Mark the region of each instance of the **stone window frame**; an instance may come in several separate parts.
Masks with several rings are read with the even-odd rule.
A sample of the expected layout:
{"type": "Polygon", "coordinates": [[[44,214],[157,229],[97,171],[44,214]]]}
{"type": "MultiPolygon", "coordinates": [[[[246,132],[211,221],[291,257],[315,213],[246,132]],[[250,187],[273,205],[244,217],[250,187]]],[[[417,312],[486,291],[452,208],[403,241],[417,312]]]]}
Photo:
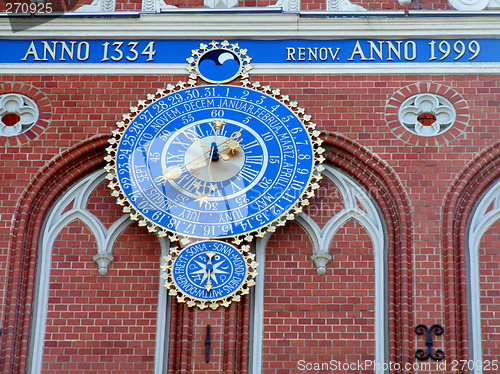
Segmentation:
{"type": "MultiPolygon", "coordinates": [[[[469,335],[470,348],[469,351],[472,360],[482,362],[483,357],[482,350],[481,305],[480,299],[481,295],[479,268],[479,256],[480,244],[483,236],[493,224],[500,220],[500,179],[493,186],[488,189],[480,199],[475,208],[469,221],[467,235],[467,267],[468,289],[469,335]],[[493,205],[492,209],[489,208],[493,205]]],[[[482,374],[482,368],[474,367],[471,373],[476,374],[482,374]]]]}
{"type": "MultiPolygon", "coordinates": [[[[367,192],[347,175],[328,165],[324,165],[326,170],[322,174],[336,185],[341,193],[345,208],[335,214],[321,229],[311,217],[303,213],[297,216],[296,220],[308,234],[313,244],[313,253],[310,260],[316,265],[318,274],[324,274],[324,269],[332,258],[328,251],[330,242],[337,232],[348,220],[353,219],[362,225],[372,240],[375,266],[375,354],[374,361],[381,364],[374,373],[379,374],[384,374],[382,363],[387,362],[388,353],[387,348],[388,314],[387,299],[388,295],[387,274],[387,238],[385,226],[379,210],[367,192]]],[[[266,247],[272,233],[268,233],[262,238],[258,238],[255,243],[256,260],[259,264],[259,273],[253,293],[253,305],[251,317],[252,332],[251,330],[249,374],[260,374],[262,366],[262,344],[264,332],[263,320],[264,316],[265,264],[266,247]]]]}
{"type": "MultiPolygon", "coordinates": [[[[125,214],[107,229],[100,220],[86,209],[87,202],[95,188],[105,180],[105,170],[100,170],[91,174],[74,185],[60,197],[45,219],[40,240],[40,258],[37,277],[33,319],[33,337],[30,348],[29,373],[37,374],[41,372],[46,324],[52,248],[54,242],[63,228],[75,220],[80,219],[95,236],[98,249],[94,259],[99,268],[95,272],[106,275],[105,264],[113,261],[112,252],[113,245],[122,233],[132,223],[125,214]],[[72,208],[67,210],[72,203],[72,208]]],[[[386,239],[384,225],[377,208],[368,195],[359,185],[341,172],[327,165],[324,175],[340,189],[346,207],[330,219],[322,229],[308,216],[303,213],[297,218],[298,222],[310,236],[314,250],[311,258],[320,272],[329,260],[328,245],[338,229],[350,219],[355,219],[366,229],[372,240],[374,250],[375,268],[375,336],[376,344],[375,361],[385,363],[386,351],[387,309],[387,274],[385,264],[386,239]]],[[[265,252],[271,233],[257,240],[255,244],[257,259],[261,268],[252,298],[250,354],[249,368],[251,373],[259,373],[262,366],[262,352],[265,263],[265,252]]],[[[168,365],[168,324],[170,309],[170,300],[167,296],[167,291],[159,278],[159,292],[155,357],[155,374],[161,374],[168,365]]],[[[170,246],[168,239],[159,238],[163,259],[170,246]]]]}
{"type": "MultiPolygon", "coordinates": [[[[31,374],[40,374],[42,369],[46,327],[53,245],[63,228],[75,220],[81,220],[94,235],[98,250],[93,259],[96,264],[96,276],[105,276],[107,272],[107,267],[113,260],[113,247],[116,241],[127,228],[133,223],[129,218],[129,214],[124,214],[108,228],[101,222],[99,218],[87,210],[87,204],[90,197],[95,188],[105,181],[106,171],[102,169],[87,176],[68,189],[56,202],[45,219],[41,230],[38,262],[32,325],[32,337],[30,341],[30,350],[27,372],[31,374]],[[71,205],[72,209],[66,209],[71,205]]],[[[158,278],[159,291],[158,296],[156,338],[154,374],[162,374],[168,366],[169,332],[170,306],[171,298],[167,297],[167,291],[162,280],[158,278]]],[[[161,262],[166,256],[171,245],[167,238],[158,238],[161,249],[161,262]]]]}

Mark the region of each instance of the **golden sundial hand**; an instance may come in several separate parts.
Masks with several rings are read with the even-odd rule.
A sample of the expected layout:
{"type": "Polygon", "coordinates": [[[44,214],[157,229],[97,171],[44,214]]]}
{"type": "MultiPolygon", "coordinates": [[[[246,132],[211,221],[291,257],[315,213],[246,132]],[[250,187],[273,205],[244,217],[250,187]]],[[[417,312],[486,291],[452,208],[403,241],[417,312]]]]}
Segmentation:
{"type": "Polygon", "coordinates": [[[195,143],[200,146],[203,147],[210,149],[211,148],[207,145],[206,145],[204,141],[195,134],[181,129],[176,129],[176,131],[186,136],[187,138],[195,143]]]}
{"type": "Polygon", "coordinates": [[[221,120],[215,120],[213,121],[214,127],[214,142],[217,143],[217,136],[221,128],[225,125],[225,121],[221,120]]]}
{"type": "MultiPolygon", "coordinates": [[[[218,148],[224,145],[226,147],[218,152],[220,156],[221,156],[223,160],[228,160],[229,158],[228,154],[233,154],[238,151],[242,149],[241,141],[236,140],[241,137],[241,133],[239,131],[235,131],[230,137],[215,146],[218,148]],[[224,151],[227,154],[223,154],[224,151]]],[[[198,165],[207,161],[213,156],[208,154],[212,151],[210,150],[204,153],[196,158],[192,160],[188,163],[184,164],[181,168],[197,160],[199,160],[196,164],[191,165],[191,169],[193,169],[198,165]],[[200,158],[207,155],[209,156],[200,160],[200,158]]]]}
{"type": "Polygon", "coordinates": [[[182,169],[187,166],[191,165],[192,170],[196,164],[197,165],[202,162],[206,162],[210,156],[203,159],[194,165],[191,164],[196,161],[212,152],[211,147],[209,150],[182,165],[173,165],[168,167],[163,171],[163,175],[155,179],[156,182],[164,182],[168,180],[179,179],[182,175],[182,169]]]}
{"type": "Polygon", "coordinates": [[[203,140],[199,138],[194,134],[180,129],[176,130],[198,145],[209,149],[205,152],[182,165],[176,165],[170,166],[163,171],[163,175],[157,178],[156,182],[163,182],[180,178],[183,173],[182,169],[188,166],[193,170],[194,170],[196,166],[207,161],[216,161],[216,156],[220,156],[224,160],[229,160],[229,155],[234,153],[241,148],[241,144],[237,139],[241,138],[241,133],[238,131],[234,132],[229,138],[218,144],[216,141],[220,128],[225,124],[224,121],[218,120],[214,120],[213,122],[215,126],[214,143],[211,147],[207,146],[203,140]],[[221,152],[219,149],[223,145],[227,145],[221,152]]]}

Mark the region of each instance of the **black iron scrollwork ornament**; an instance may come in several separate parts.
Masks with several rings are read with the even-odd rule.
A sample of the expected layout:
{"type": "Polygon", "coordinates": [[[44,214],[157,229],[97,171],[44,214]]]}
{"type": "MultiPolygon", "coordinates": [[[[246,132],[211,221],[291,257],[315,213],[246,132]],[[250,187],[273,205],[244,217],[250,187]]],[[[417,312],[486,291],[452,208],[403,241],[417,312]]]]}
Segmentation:
{"type": "Polygon", "coordinates": [[[426,333],[426,342],[427,350],[421,349],[416,349],[415,357],[419,360],[425,360],[430,357],[434,360],[439,361],[444,359],[445,355],[443,351],[439,349],[433,352],[433,345],[432,334],[437,335],[441,335],[445,332],[442,326],[437,324],[432,325],[430,328],[427,325],[420,324],[415,327],[415,333],[419,335],[426,333]]]}

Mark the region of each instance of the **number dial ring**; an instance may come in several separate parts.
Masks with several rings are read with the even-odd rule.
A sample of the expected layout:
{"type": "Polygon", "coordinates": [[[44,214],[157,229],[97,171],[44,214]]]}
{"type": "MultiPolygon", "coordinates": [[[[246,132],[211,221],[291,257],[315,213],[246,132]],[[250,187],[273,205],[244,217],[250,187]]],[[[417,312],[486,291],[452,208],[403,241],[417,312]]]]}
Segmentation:
{"type": "MultiPolygon", "coordinates": [[[[130,211],[133,219],[141,219],[139,224],[146,225],[154,232],[158,228],[183,235],[201,238],[219,238],[234,237],[264,230],[285,215],[292,216],[297,204],[306,192],[311,196],[311,178],[313,171],[317,170],[316,146],[319,142],[315,135],[310,134],[311,126],[304,126],[304,119],[282,100],[251,88],[233,86],[199,86],[176,91],[157,97],[140,111],[133,111],[125,120],[123,133],[118,133],[109,154],[115,153],[114,160],[108,167],[112,179],[116,179],[118,183],[109,186],[114,189],[118,188],[119,201],[126,205],[125,211],[130,211]],[[196,178],[187,171],[185,153],[191,147],[203,148],[197,139],[213,139],[215,132],[212,128],[213,120],[223,120],[226,124],[218,136],[222,139],[227,139],[238,130],[242,134],[240,140],[245,160],[239,172],[226,179],[214,181],[215,186],[208,186],[208,177],[196,178]],[[168,179],[161,180],[165,170],[170,164],[184,167],[183,174],[193,176],[184,184],[168,179]],[[204,188],[211,187],[212,191],[203,197],[199,194],[200,184],[204,188]],[[192,131],[188,137],[185,131],[192,131]]],[[[219,160],[216,165],[232,165],[230,161],[219,160]]],[[[206,168],[212,168],[208,159],[206,168]]]]}

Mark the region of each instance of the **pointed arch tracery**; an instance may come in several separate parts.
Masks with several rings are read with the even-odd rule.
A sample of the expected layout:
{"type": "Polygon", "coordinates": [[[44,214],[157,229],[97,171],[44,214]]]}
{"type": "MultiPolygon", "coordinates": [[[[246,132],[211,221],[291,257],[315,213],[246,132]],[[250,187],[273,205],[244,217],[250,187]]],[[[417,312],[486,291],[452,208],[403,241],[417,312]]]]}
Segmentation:
{"type": "MultiPolygon", "coordinates": [[[[311,216],[304,212],[296,217],[297,221],[307,233],[313,245],[313,253],[310,260],[316,264],[318,275],[325,275],[327,263],[332,260],[329,250],[329,246],[337,231],[347,222],[353,219],[360,223],[372,240],[375,269],[375,283],[374,287],[375,295],[375,362],[381,363],[386,362],[387,311],[386,306],[387,293],[386,289],[387,273],[385,265],[386,249],[386,241],[385,228],[379,212],[369,195],[353,180],[338,170],[329,165],[325,165],[324,177],[329,179],[339,189],[344,208],[330,218],[323,227],[319,226],[311,216]]],[[[252,353],[252,372],[258,372],[257,368],[261,367],[261,342],[263,334],[262,314],[263,314],[265,258],[266,246],[272,234],[268,233],[263,239],[258,240],[256,244],[257,260],[260,266],[255,293],[254,322],[254,341],[252,353]]],[[[381,368],[376,373],[383,373],[381,368]]]]}
{"type": "MultiPolygon", "coordinates": [[[[62,230],[74,221],[79,220],[84,223],[94,236],[97,246],[97,252],[93,258],[99,267],[99,274],[106,275],[108,264],[113,261],[113,247],[119,237],[132,222],[127,215],[123,214],[107,228],[97,216],[88,210],[88,203],[91,195],[100,184],[105,183],[106,171],[104,169],[93,172],[70,187],[56,202],[45,219],[41,232],[38,254],[37,278],[36,282],[38,291],[34,300],[34,311],[32,319],[32,336],[30,340],[30,358],[28,364],[28,373],[37,374],[42,370],[47,314],[47,309],[49,302],[50,274],[52,266],[52,250],[55,241],[62,230]]],[[[167,364],[163,354],[167,351],[168,341],[168,336],[165,332],[168,325],[170,309],[167,300],[166,289],[159,284],[158,316],[155,367],[155,373],[160,374],[167,364]]],[[[169,242],[164,238],[159,238],[163,256],[168,252],[169,242]]]]}
{"type": "MultiPolygon", "coordinates": [[[[107,145],[108,135],[92,138],[64,152],[47,165],[34,179],[20,199],[13,225],[13,240],[11,246],[10,283],[7,287],[7,302],[4,313],[4,319],[8,327],[2,336],[2,358],[4,371],[11,372],[26,373],[31,320],[37,250],[44,218],[62,193],[84,176],[102,168],[104,149],[107,145]]],[[[411,331],[411,302],[407,291],[411,288],[410,263],[407,259],[411,245],[410,205],[402,187],[394,172],[381,160],[355,143],[337,134],[330,134],[324,143],[328,150],[327,158],[332,167],[347,173],[374,201],[381,213],[387,232],[387,282],[392,285],[387,291],[388,309],[389,340],[402,343],[390,347],[388,355],[390,360],[395,361],[411,355],[411,339],[406,331],[411,331]],[[398,305],[404,304],[405,308],[400,308],[394,303],[398,299],[398,305]]],[[[111,242],[111,236],[95,223],[91,215],[74,212],[68,214],[67,219],[81,219],[90,225],[95,233],[111,242]]],[[[370,208],[365,204],[364,213],[351,210],[351,217],[363,221],[365,227],[373,226],[372,232],[377,226],[368,221],[370,208]]],[[[257,245],[257,250],[268,238],[262,238],[257,245]]],[[[329,226],[330,232],[336,231],[332,222],[329,226]]],[[[253,341],[259,341],[255,335],[253,341]]],[[[253,315],[258,316],[258,310],[253,315]]],[[[107,248],[101,244],[100,248],[107,248]]]]}
{"type": "MultiPolygon", "coordinates": [[[[344,208],[332,217],[329,220],[321,229],[312,217],[306,214],[299,215],[298,220],[308,233],[313,243],[314,251],[313,256],[323,254],[328,255],[328,245],[338,229],[346,222],[351,219],[357,220],[367,231],[374,245],[375,255],[382,254],[385,242],[384,227],[379,212],[367,193],[357,184],[351,179],[339,171],[327,165],[323,175],[331,181],[340,191],[344,208]]],[[[317,263],[318,269],[318,273],[324,272],[324,266],[317,263]]]]}
{"type": "Polygon", "coordinates": [[[368,233],[372,241],[374,258],[375,274],[375,362],[384,363],[386,356],[385,347],[386,325],[386,279],[387,273],[385,264],[386,250],[386,243],[385,228],[377,208],[367,193],[355,182],[339,171],[327,165],[322,175],[332,181],[340,191],[344,205],[343,209],[331,218],[322,228],[307,214],[298,215],[297,220],[309,235],[313,243],[313,254],[310,259],[317,264],[318,274],[322,275],[326,269],[326,262],[322,259],[331,260],[332,256],[328,253],[329,245],[339,228],[352,219],[357,220],[368,233]]]}
{"type": "MultiPolygon", "coordinates": [[[[326,156],[328,163],[324,174],[340,191],[344,205],[343,209],[332,217],[321,229],[311,217],[301,215],[296,219],[309,234],[314,250],[311,260],[318,264],[318,270],[320,274],[332,256],[328,253],[328,245],[338,229],[350,219],[355,219],[365,228],[374,244],[375,268],[383,271],[376,271],[376,305],[375,330],[377,348],[376,355],[377,362],[413,362],[412,331],[413,325],[411,293],[412,287],[411,264],[411,207],[407,196],[396,174],[386,163],[361,146],[339,134],[329,134],[323,144],[327,151],[326,156]],[[386,341],[392,342],[385,352],[386,341]]],[[[250,372],[257,373],[262,360],[261,344],[263,333],[263,308],[266,248],[271,233],[256,241],[256,252],[259,265],[259,275],[254,292],[255,306],[253,321],[254,326],[250,372]]]]}
{"type": "MultiPolygon", "coordinates": [[[[490,204],[494,201],[493,195],[496,188],[491,187],[500,179],[500,142],[497,142],[479,154],[457,175],[444,200],[442,213],[443,221],[443,239],[445,310],[445,323],[449,336],[447,352],[448,360],[468,360],[472,355],[475,361],[480,350],[478,337],[470,339],[468,321],[468,298],[477,300],[477,296],[469,295],[467,289],[470,282],[477,282],[469,286],[478,292],[478,285],[476,276],[467,270],[467,265],[477,253],[475,247],[489,225],[496,216],[495,208],[489,213],[480,201],[484,195],[486,200],[491,199],[490,204]],[[491,195],[485,195],[486,191],[490,191],[491,195]]],[[[479,331],[476,326],[472,325],[470,332],[474,335],[479,331]]],[[[474,308],[472,299],[470,305],[475,310],[476,317],[479,311],[477,303],[474,308]]],[[[469,264],[477,264],[477,259],[469,264]]]]}
{"type": "Polygon", "coordinates": [[[414,325],[413,319],[412,296],[413,281],[412,272],[412,221],[411,204],[403,186],[396,173],[388,164],[365,148],[353,141],[340,134],[330,132],[322,145],[327,149],[325,157],[332,166],[346,173],[367,192],[370,197],[375,203],[382,217],[386,232],[386,255],[384,259],[387,263],[387,319],[388,329],[387,340],[393,343],[388,347],[388,360],[394,362],[413,362],[413,336],[412,332],[414,325]]]}
{"type": "MultiPolygon", "coordinates": [[[[55,241],[62,230],[76,220],[83,222],[92,233],[97,245],[98,251],[95,256],[108,254],[110,263],[113,259],[112,254],[112,247],[117,238],[130,223],[127,216],[121,216],[108,230],[97,217],[86,209],[90,196],[97,186],[104,181],[104,170],[93,173],[75,184],[59,198],[44,221],[41,232],[39,249],[37,254],[38,260],[36,285],[38,291],[35,296],[32,326],[32,334],[30,354],[31,358],[28,365],[30,373],[41,373],[46,322],[50,283],[50,274],[52,263],[52,249],[55,241]]],[[[107,274],[107,265],[105,269],[107,274]]]]}
{"type": "MultiPolygon", "coordinates": [[[[2,372],[29,373],[37,373],[40,366],[33,358],[42,353],[45,323],[44,299],[46,291],[41,290],[42,286],[36,286],[37,278],[43,277],[40,283],[48,282],[50,267],[50,257],[51,245],[64,227],[76,220],[83,222],[93,234],[96,239],[98,252],[111,254],[112,245],[130,223],[123,217],[119,218],[107,229],[92,212],[85,208],[85,203],[97,185],[104,180],[103,170],[105,149],[108,145],[109,134],[93,137],[59,154],[35,175],[19,199],[12,222],[12,239],[9,250],[9,260],[5,304],[2,317],[4,327],[2,332],[0,346],[0,365],[2,372]]],[[[158,318],[156,347],[155,366],[155,373],[161,373],[167,363],[164,357],[168,352],[168,338],[169,334],[168,313],[170,306],[164,287],[160,287],[158,302],[158,318]]],[[[168,252],[169,242],[163,238],[160,242],[162,257],[168,252]]]]}
{"type": "Polygon", "coordinates": [[[5,303],[3,314],[3,332],[1,337],[0,356],[0,364],[4,372],[26,373],[35,287],[35,282],[39,239],[44,218],[49,210],[64,190],[73,184],[83,176],[102,167],[105,148],[108,144],[108,134],[90,138],[79,144],[68,149],[55,157],[34,176],[19,199],[12,221],[11,231],[12,237],[9,247],[8,282],[6,286],[5,303]]]}

